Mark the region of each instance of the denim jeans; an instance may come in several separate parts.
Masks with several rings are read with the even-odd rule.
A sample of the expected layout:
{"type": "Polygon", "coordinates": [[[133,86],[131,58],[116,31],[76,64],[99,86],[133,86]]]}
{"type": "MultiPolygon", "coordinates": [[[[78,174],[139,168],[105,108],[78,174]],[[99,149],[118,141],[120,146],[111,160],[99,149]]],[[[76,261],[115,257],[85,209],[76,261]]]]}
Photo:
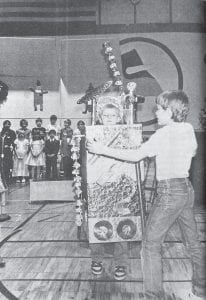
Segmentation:
{"type": "Polygon", "coordinates": [[[98,262],[102,262],[103,260],[106,249],[108,249],[108,252],[112,253],[114,257],[115,266],[127,266],[128,260],[128,243],[126,242],[117,242],[115,243],[105,243],[107,244],[101,243],[103,244],[99,243],[90,244],[91,254],[92,260],[98,262]]]}
{"type": "Polygon", "coordinates": [[[191,256],[193,271],[193,276],[192,278],[193,284],[204,286],[204,274],[205,270],[203,252],[198,238],[195,218],[194,217],[193,207],[194,203],[194,191],[190,181],[186,178],[179,178],[175,179],[171,179],[159,181],[156,199],[149,215],[142,241],[141,262],[142,262],[143,280],[144,291],[147,295],[151,293],[156,294],[163,292],[162,278],[163,274],[162,269],[161,244],[162,244],[170,228],[174,224],[175,220],[179,224],[184,241],[189,250],[191,256]]]}

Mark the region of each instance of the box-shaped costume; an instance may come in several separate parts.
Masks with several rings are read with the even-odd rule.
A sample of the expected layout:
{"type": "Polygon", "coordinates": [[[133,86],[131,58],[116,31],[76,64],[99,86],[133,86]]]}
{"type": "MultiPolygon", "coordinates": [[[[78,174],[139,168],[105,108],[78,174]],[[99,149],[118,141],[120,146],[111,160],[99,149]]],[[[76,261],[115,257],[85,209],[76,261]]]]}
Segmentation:
{"type": "MultiPolygon", "coordinates": [[[[86,166],[87,174],[87,188],[88,210],[89,243],[101,243],[127,241],[141,240],[142,229],[141,224],[139,201],[139,196],[137,188],[137,176],[134,162],[130,163],[88,153],[86,166]]],[[[142,141],[142,125],[99,125],[97,126],[90,126],[86,127],[86,139],[94,139],[104,145],[117,149],[137,149],[140,145],[142,141]]]]}

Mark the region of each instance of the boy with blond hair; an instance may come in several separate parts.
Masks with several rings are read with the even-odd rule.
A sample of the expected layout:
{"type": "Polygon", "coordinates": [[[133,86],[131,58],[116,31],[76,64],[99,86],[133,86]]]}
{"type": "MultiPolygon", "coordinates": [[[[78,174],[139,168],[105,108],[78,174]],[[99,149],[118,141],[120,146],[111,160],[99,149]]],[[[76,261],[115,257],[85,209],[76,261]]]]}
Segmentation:
{"type": "Polygon", "coordinates": [[[196,154],[197,145],[194,130],[191,124],[185,122],[187,116],[189,111],[189,103],[187,95],[182,91],[167,91],[160,94],[156,99],[157,108],[156,115],[159,123],[162,127],[153,134],[147,142],[143,143],[139,149],[135,150],[120,150],[114,149],[101,145],[94,141],[88,141],[88,151],[93,153],[131,162],[137,162],[146,157],[156,157],[157,176],[158,184],[158,193],[148,218],[142,241],[142,248],[141,257],[143,276],[144,294],[146,299],[164,299],[162,279],[162,267],[161,246],[171,226],[177,221],[183,234],[191,255],[193,271],[192,282],[192,290],[195,295],[205,297],[205,284],[203,252],[198,238],[195,219],[193,210],[194,200],[194,191],[191,183],[188,178],[192,157],[196,154]]]}

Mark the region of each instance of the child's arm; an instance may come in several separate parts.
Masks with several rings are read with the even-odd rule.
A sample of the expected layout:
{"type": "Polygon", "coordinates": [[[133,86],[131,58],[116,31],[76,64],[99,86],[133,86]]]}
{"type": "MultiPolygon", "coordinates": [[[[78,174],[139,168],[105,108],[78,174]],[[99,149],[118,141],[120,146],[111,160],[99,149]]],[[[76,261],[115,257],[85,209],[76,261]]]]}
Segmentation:
{"type": "Polygon", "coordinates": [[[110,148],[94,141],[88,141],[87,144],[87,148],[89,152],[94,153],[100,155],[106,156],[120,160],[128,161],[133,162],[137,162],[150,155],[147,153],[147,146],[146,148],[142,146],[139,149],[135,150],[122,150],[118,149],[110,148]]]}
{"type": "Polygon", "coordinates": [[[39,157],[42,152],[43,152],[44,147],[44,143],[42,140],[41,145],[41,147],[39,153],[37,154],[36,155],[33,151],[33,143],[31,143],[30,147],[32,155],[34,156],[32,157],[39,157]]]}
{"type": "Polygon", "coordinates": [[[18,151],[17,147],[18,148],[17,142],[15,142],[14,155],[14,157],[15,155],[18,160],[22,160],[24,158],[21,156],[19,156],[17,149],[18,151]]]}
{"type": "Polygon", "coordinates": [[[42,140],[41,145],[41,147],[39,153],[36,157],[39,157],[42,152],[43,152],[44,148],[44,142],[42,140]]]}
{"type": "Polygon", "coordinates": [[[48,139],[45,143],[44,151],[47,156],[49,152],[48,145],[48,139]]]}
{"type": "Polygon", "coordinates": [[[55,155],[57,155],[59,151],[60,147],[60,143],[57,139],[56,147],[54,148],[56,148],[55,151],[55,155]]]}
{"type": "Polygon", "coordinates": [[[13,155],[16,155],[17,158],[16,147],[17,147],[16,142],[17,141],[14,141],[14,142],[13,146],[14,144],[13,149],[13,155]]]}
{"type": "Polygon", "coordinates": [[[68,135],[69,138],[72,138],[73,134],[73,130],[71,129],[70,128],[68,135]]]}

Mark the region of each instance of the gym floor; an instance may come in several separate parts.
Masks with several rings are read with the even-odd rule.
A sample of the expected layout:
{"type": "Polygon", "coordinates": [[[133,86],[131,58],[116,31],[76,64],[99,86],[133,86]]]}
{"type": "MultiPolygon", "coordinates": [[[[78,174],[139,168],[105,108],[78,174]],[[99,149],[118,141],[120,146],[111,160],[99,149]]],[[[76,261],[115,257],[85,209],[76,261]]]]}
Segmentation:
{"type": "MultiPolygon", "coordinates": [[[[75,201],[64,203],[42,203],[34,204],[29,203],[29,184],[13,185],[9,191],[9,199],[5,207],[6,212],[11,216],[11,220],[0,223],[1,245],[0,253],[6,264],[4,268],[0,269],[1,276],[0,287],[0,299],[48,300],[68,300],[72,299],[79,300],[93,299],[110,300],[136,300],[140,299],[142,288],[142,278],[140,260],[140,252],[141,242],[133,242],[128,244],[129,258],[129,274],[125,281],[117,282],[113,279],[112,270],[112,253],[106,253],[104,274],[99,278],[90,273],[91,256],[86,237],[83,233],[80,241],[77,237],[77,228],[75,224],[75,201]]],[[[169,233],[163,247],[163,261],[164,283],[165,288],[176,295],[175,299],[179,299],[178,295],[182,300],[193,299],[199,299],[191,294],[191,263],[187,252],[181,240],[181,235],[176,223],[169,233]]],[[[205,248],[205,232],[206,212],[200,207],[196,207],[195,210],[199,236],[202,244],[205,248]]]]}

